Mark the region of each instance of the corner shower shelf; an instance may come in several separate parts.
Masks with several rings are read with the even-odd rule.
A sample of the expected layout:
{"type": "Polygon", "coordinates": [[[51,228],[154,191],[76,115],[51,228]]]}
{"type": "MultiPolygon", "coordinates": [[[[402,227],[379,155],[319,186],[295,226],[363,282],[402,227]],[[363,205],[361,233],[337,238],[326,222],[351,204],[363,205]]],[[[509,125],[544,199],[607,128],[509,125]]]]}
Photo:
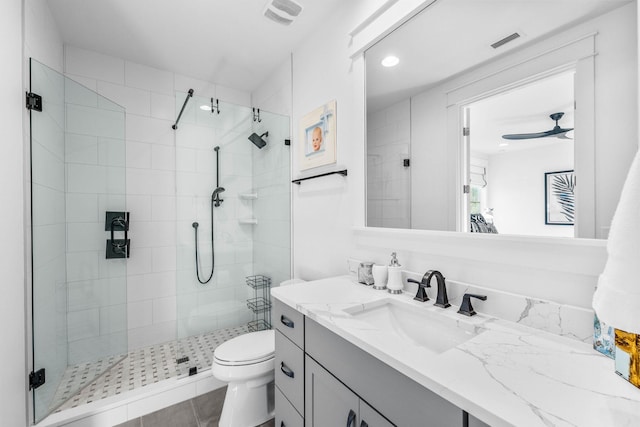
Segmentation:
{"type": "Polygon", "coordinates": [[[247,299],[247,307],[253,311],[255,318],[246,325],[250,331],[257,331],[271,329],[271,303],[270,298],[271,278],[263,275],[246,276],[246,284],[254,290],[254,298],[247,299]]]}
{"type": "Polygon", "coordinates": [[[262,319],[258,319],[260,320],[256,320],[248,322],[247,326],[250,332],[254,332],[259,331],[271,329],[271,325],[264,320],[262,319]]]}
{"type": "Polygon", "coordinates": [[[267,300],[265,298],[259,297],[257,298],[252,298],[247,300],[247,304],[248,308],[252,310],[255,313],[257,313],[265,311],[270,309],[271,307],[271,303],[267,300]]]}
{"type": "Polygon", "coordinates": [[[246,277],[246,284],[252,288],[255,289],[260,289],[271,286],[271,280],[269,277],[261,275],[256,275],[254,276],[250,276],[246,277]]]}
{"type": "Polygon", "coordinates": [[[257,193],[242,193],[240,194],[239,195],[240,199],[251,200],[259,198],[257,193]]]}
{"type": "Polygon", "coordinates": [[[248,218],[246,219],[240,219],[237,221],[241,224],[250,224],[254,225],[258,223],[258,220],[254,218],[248,218]]]}

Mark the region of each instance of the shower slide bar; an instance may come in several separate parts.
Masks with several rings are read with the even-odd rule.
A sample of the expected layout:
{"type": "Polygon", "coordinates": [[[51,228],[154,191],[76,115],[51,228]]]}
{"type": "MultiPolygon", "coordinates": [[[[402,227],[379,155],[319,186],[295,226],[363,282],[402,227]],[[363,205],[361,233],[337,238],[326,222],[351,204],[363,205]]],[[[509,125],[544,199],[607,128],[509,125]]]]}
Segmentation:
{"type": "Polygon", "coordinates": [[[176,130],[178,128],[178,124],[186,106],[189,100],[193,95],[194,91],[193,89],[189,89],[187,96],[185,100],[177,118],[175,124],[172,125],[172,129],[176,130]]]}

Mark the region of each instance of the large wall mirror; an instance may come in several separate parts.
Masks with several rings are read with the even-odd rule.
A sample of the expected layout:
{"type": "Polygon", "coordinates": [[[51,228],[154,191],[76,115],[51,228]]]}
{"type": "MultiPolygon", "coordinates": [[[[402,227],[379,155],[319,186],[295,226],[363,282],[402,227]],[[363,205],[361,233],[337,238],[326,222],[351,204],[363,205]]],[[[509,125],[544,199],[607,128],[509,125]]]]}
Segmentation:
{"type": "Polygon", "coordinates": [[[374,227],[493,233],[517,235],[605,238],[631,161],[638,148],[638,100],[637,17],[635,0],[437,0],[365,52],[367,121],[367,226],[374,227]]]}

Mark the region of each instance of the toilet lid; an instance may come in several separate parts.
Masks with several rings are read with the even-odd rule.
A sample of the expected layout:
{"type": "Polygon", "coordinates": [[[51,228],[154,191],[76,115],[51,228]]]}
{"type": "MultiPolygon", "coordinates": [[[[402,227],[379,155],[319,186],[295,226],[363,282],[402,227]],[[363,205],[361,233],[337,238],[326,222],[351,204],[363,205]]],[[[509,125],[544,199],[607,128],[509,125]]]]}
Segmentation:
{"type": "Polygon", "coordinates": [[[214,354],[214,358],[216,362],[222,365],[244,365],[258,363],[274,357],[275,347],[275,334],[273,330],[264,330],[266,331],[252,332],[236,337],[222,344],[215,349],[214,354]]]}

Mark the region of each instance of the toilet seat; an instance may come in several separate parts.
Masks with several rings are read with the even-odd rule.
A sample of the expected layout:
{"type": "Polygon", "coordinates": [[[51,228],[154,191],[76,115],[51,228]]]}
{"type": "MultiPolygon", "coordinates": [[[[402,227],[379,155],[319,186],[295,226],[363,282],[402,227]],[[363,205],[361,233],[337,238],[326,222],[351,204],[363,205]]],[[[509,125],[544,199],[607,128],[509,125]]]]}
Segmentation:
{"type": "Polygon", "coordinates": [[[222,344],[215,349],[214,354],[214,363],[223,366],[244,366],[257,364],[274,358],[275,350],[275,332],[271,330],[255,332],[242,335],[232,339],[222,344]]]}

